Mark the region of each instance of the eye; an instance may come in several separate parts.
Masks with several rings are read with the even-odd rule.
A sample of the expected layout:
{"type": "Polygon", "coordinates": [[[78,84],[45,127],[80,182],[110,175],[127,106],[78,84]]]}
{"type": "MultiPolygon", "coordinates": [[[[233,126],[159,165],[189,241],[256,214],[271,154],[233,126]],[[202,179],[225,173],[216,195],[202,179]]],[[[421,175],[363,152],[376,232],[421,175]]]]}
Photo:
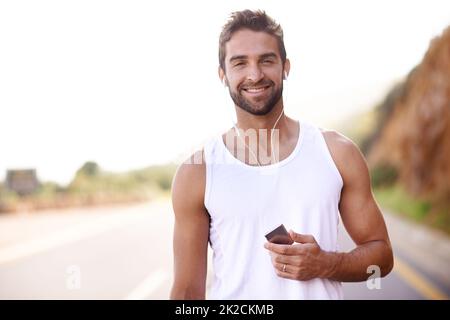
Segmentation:
{"type": "Polygon", "coordinates": [[[264,59],[262,62],[265,64],[272,64],[273,62],[273,60],[269,59],[264,59]]]}
{"type": "Polygon", "coordinates": [[[243,66],[246,64],[242,61],[238,62],[237,61],[234,65],[234,67],[238,67],[243,66]]]}

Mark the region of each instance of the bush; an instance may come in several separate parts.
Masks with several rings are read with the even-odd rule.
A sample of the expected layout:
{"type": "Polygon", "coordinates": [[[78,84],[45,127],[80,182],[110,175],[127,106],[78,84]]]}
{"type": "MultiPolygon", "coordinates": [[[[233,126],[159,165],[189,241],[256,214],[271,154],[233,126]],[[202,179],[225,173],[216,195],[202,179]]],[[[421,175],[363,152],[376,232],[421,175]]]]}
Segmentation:
{"type": "Polygon", "coordinates": [[[389,164],[380,164],[371,169],[371,181],[372,185],[374,188],[390,186],[394,184],[397,181],[398,177],[398,172],[397,168],[389,164]]]}

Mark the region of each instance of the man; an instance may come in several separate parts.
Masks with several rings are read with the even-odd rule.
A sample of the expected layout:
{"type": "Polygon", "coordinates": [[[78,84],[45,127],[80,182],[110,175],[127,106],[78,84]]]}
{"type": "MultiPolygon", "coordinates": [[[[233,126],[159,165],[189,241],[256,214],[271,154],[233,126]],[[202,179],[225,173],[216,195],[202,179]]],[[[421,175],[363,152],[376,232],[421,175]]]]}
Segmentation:
{"type": "Polygon", "coordinates": [[[175,276],[171,294],[172,299],[204,299],[206,295],[207,251],[209,241],[214,252],[214,279],[208,298],[217,299],[342,299],[341,281],[367,281],[369,266],[378,266],[383,277],[394,267],[392,251],[383,217],[372,195],[367,165],[357,147],[347,138],[333,131],[323,131],[305,122],[295,121],[284,114],[282,94],[283,81],[289,74],[290,62],[286,57],[282,28],[263,12],[246,10],[233,14],[221,33],[219,47],[219,77],[227,87],[235,105],[237,124],[227,132],[211,141],[178,168],[173,182],[172,199],[175,216],[174,239],[174,260],[175,276]],[[338,252],[337,235],[339,215],[357,247],[349,253],[338,252]],[[281,223],[289,228],[293,244],[279,244],[268,242],[264,236],[281,223]]]}

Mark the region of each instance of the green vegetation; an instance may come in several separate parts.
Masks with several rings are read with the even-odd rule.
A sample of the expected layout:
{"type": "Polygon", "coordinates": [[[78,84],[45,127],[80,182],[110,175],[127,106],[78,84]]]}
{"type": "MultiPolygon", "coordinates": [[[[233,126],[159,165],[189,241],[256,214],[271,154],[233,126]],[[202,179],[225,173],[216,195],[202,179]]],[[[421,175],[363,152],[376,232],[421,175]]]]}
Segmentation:
{"type": "Polygon", "coordinates": [[[10,208],[16,208],[20,200],[19,196],[14,192],[9,191],[4,185],[5,184],[0,184],[0,212],[9,211],[11,211],[10,208]]]}
{"type": "Polygon", "coordinates": [[[413,198],[399,185],[389,187],[385,188],[375,188],[374,191],[376,198],[383,206],[388,208],[394,211],[412,218],[417,221],[423,220],[430,211],[431,207],[429,202],[413,198]]]}
{"type": "Polygon", "coordinates": [[[389,164],[385,163],[386,164],[381,164],[376,166],[370,170],[371,180],[373,188],[377,188],[385,186],[390,186],[392,185],[397,181],[398,177],[398,169],[393,166],[389,164]]]}
{"type": "Polygon", "coordinates": [[[396,184],[388,187],[378,188],[374,188],[374,193],[378,203],[383,207],[392,210],[392,212],[409,218],[415,221],[441,230],[450,235],[450,206],[447,204],[435,204],[425,199],[421,199],[414,197],[407,193],[401,185],[396,184]]]}
{"type": "Polygon", "coordinates": [[[132,202],[148,200],[160,196],[168,194],[170,190],[172,181],[176,168],[174,164],[154,166],[138,170],[122,173],[115,173],[103,171],[97,163],[93,162],[86,162],[76,173],[69,185],[65,186],[61,186],[52,182],[48,182],[42,183],[36,192],[30,195],[20,197],[14,192],[8,190],[2,185],[0,185],[0,212],[28,209],[33,210],[38,209],[107,204],[132,202]]]}

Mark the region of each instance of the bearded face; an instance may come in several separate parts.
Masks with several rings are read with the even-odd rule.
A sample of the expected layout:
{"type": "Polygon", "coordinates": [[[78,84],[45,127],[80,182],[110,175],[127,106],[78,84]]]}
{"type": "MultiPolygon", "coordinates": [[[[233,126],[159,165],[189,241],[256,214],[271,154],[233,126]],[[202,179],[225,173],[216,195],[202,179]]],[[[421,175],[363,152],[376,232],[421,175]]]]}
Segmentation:
{"type": "Polygon", "coordinates": [[[222,79],[226,79],[231,97],[236,106],[253,115],[265,115],[271,112],[277,104],[281,100],[283,91],[283,83],[282,76],[283,72],[288,72],[290,64],[287,59],[283,65],[279,52],[277,39],[270,34],[260,31],[254,31],[247,29],[243,29],[235,32],[225,46],[226,52],[224,64],[224,70],[219,69],[219,75],[222,79]]]}
{"type": "Polygon", "coordinates": [[[229,91],[230,95],[235,105],[248,112],[254,115],[265,115],[269,113],[279,101],[282,96],[283,86],[282,81],[279,86],[269,79],[263,79],[257,83],[253,83],[252,81],[245,81],[234,90],[230,86],[229,91]]]}

